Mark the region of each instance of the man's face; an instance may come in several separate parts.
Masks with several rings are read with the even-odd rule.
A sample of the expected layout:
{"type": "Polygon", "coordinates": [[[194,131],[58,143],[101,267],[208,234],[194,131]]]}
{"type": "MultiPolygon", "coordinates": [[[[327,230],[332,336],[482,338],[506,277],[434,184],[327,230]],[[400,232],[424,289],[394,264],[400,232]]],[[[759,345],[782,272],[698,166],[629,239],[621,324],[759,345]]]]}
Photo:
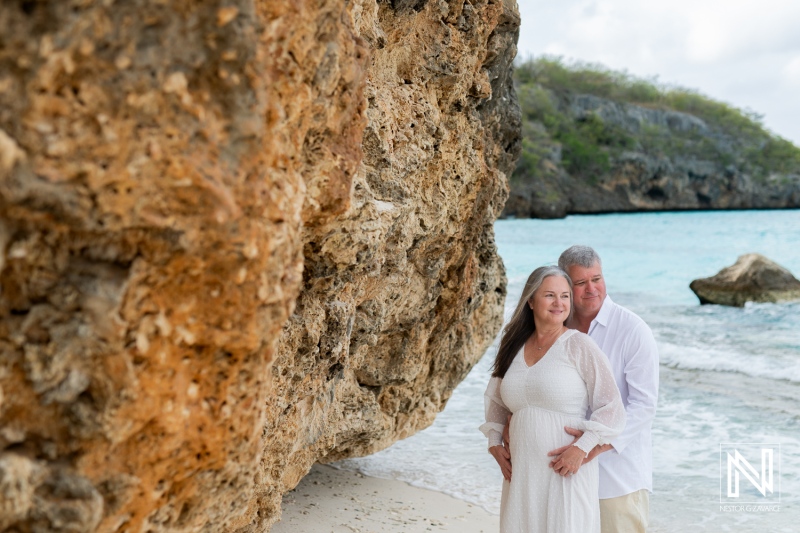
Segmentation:
{"type": "Polygon", "coordinates": [[[570,266],[567,273],[573,282],[574,304],[575,313],[584,317],[589,316],[594,318],[599,311],[606,296],[606,289],[601,266],[596,262],[592,267],[588,268],[577,265],[570,266]]]}

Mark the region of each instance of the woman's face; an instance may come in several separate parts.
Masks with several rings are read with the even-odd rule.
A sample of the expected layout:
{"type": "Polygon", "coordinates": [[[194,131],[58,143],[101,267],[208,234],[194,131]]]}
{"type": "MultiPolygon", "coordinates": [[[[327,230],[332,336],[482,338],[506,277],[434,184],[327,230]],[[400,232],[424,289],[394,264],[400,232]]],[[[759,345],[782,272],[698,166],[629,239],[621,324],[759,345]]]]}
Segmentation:
{"type": "Polygon", "coordinates": [[[533,312],[536,327],[562,325],[566,321],[570,311],[570,290],[569,285],[566,279],[560,276],[549,276],[543,280],[542,284],[537,290],[529,301],[529,305],[533,312]]]}

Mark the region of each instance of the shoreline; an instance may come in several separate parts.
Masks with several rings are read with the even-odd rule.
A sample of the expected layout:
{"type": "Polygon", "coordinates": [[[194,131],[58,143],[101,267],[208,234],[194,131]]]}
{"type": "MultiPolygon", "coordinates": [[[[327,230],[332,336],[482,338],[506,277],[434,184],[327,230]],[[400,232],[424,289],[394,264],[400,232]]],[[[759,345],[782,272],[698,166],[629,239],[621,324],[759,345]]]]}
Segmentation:
{"type": "Polygon", "coordinates": [[[272,526],[271,533],[384,533],[427,532],[494,533],[499,530],[499,517],[480,507],[439,492],[412,486],[404,482],[366,476],[357,472],[338,469],[328,465],[315,464],[294,490],[287,492],[283,497],[281,519],[272,526]]]}
{"type": "Polygon", "coordinates": [[[728,207],[724,208],[675,208],[653,209],[639,209],[637,208],[626,210],[569,211],[563,216],[546,217],[534,216],[500,215],[495,222],[509,220],[562,220],[570,216],[618,215],[636,215],[652,213],[688,213],[699,212],[706,213],[711,212],[715,213],[724,212],[741,212],[752,211],[756,212],[773,211],[800,211],[800,206],[775,207],[736,207],[732,208],[728,207]]]}
{"type": "MultiPolygon", "coordinates": [[[[431,489],[412,486],[403,481],[371,477],[355,471],[341,470],[332,466],[316,464],[294,489],[283,496],[281,521],[274,524],[271,531],[275,533],[358,533],[441,532],[494,533],[499,530],[499,517],[478,506],[431,489]]],[[[755,377],[736,373],[712,373],[662,366],[660,370],[663,386],[680,389],[688,389],[723,398],[760,411],[796,417],[800,416],[800,408],[793,400],[800,392],[800,383],[755,377]],[[761,394],[752,394],[753,390],[759,390],[761,394]]],[[[662,486],[652,497],[651,503],[657,508],[651,510],[649,533],[664,533],[672,529],[665,514],[680,504],[680,498],[662,486]]]]}

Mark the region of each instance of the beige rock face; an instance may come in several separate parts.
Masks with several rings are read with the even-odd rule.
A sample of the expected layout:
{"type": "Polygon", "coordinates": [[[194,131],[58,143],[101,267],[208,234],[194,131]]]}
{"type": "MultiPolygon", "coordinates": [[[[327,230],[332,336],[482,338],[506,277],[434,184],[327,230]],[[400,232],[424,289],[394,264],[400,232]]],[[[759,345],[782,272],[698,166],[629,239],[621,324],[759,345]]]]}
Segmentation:
{"type": "Polygon", "coordinates": [[[800,300],[800,282],[786,269],[762,255],[753,253],[740,256],[734,265],[724,268],[714,276],[691,281],[690,287],[703,304],[715,304],[742,307],[747,302],[774,302],[800,300]]]}
{"type": "Polygon", "coordinates": [[[511,90],[509,65],[514,56],[518,17],[515,3],[440,2],[405,7],[365,2],[354,5],[353,16],[357,31],[369,45],[371,57],[365,94],[368,104],[363,142],[364,160],[354,177],[351,207],[340,216],[308,224],[304,231],[305,255],[304,287],[296,308],[284,331],[272,373],[276,389],[268,404],[267,440],[262,461],[262,484],[270,488],[259,496],[263,525],[277,518],[280,494],[296,485],[313,463],[372,453],[429,425],[462,379],[492,341],[501,323],[506,280],[493,243],[492,223],[505,201],[505,175],[511,172],[519,149],[519,119],[511,90]]]}
{"type": "Polygon", "coordinates": [[[265,531],[279,516],[279,499],[318,461],[371,453],[428,425],[493,338],[500,325],[506,280],[493,241],[492,225],[506,197],[506,181],[519,151],[519,119],[509,75],[519,21],[515,2],[318,0],[201,2],[84,0],[71,2],[7,2],[0,7],[0,422],[0,528],[61,531],[265,531]]]}

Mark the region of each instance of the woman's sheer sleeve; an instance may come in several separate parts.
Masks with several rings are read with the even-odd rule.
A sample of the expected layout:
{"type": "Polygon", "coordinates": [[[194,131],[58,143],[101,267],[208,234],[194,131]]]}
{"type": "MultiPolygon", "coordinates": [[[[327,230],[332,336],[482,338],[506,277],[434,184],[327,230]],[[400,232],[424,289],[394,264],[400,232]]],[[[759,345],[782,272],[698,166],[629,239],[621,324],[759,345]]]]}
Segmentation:
{"type": "Polygon", "coordinates": [[[480,430],[489,440],[488,447],[490,447],[502,444],[502,434],[508,418],[511,413],[505,405],[500,396],[500,387],[502,382],[502,378],[496,377],[491,377],[484,396],[485,408],[485,418],[486,422],[480,426],[480,430]]]}
{"type": "Polygon", "coordinates": [[[579,373],[586,384],[591,415],[582,428],[584,432],[583,436],[574,444],[587,454],[597,445],[606,444],[622,432],[625,426],[625,410],[622,400],[607,359],[595,342],[588,335],[580,334],[574,334],[572,339],[569,354],[579,373]]]}

